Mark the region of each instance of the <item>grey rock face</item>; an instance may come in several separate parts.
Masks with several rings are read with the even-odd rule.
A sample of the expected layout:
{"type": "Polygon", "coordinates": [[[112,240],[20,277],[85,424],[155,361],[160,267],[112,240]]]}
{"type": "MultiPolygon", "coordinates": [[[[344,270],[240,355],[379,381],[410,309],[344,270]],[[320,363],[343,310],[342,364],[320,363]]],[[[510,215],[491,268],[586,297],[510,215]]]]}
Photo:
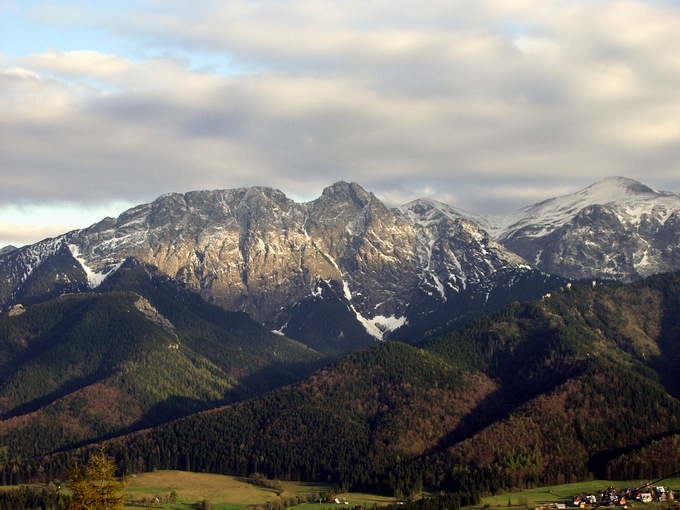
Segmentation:
{"type": "Polygon", "coordinates": [[[526,265],[525,261],[496,242],[476,223],[463,216],[463,212],[432,200],[417,200],[399,208],[400,214],[417,227],[419,264],[423,268],[420,286],[434,294],[438,294],[444,299],[463,290],[504,267],[516,267],[526,265]]]}
{"type": "MultiPolygon", "coordinates": [[[[340,182],[326,188],[320,198],[305,204],[296,203],[277,190],[263,187],[164,195],[153,202],[130,209],[115,219],[108,218],[88,228],[68,233],[58,238],[7,254],[5,267],[22,266],[21,259],[33,252],[32,265],[36,266],[59,246],[67,246],[86,271],[93,286],[129,256],[148,263],[200,292],[205,298],[228,309],[245,311],[263,323],[274,326],[282,310],[314,294],[320,281],[338,282],[352,310],[370,328],[372,320],[405,317],[414,298],[425,291],[440,303],[478,279],[500,268],[525,263],[496,243],[476,225],[462,218],[451,217],[432,204],[394,210],[389,209],[373,195],[356,184],[340,182]]],[[[2,296],[4,306],[11,304],[12,293],[31,274],[28,269],[21,274],[18,270],[2,296]]]]}
{"type": "Polygon", "coordinates": [[[290,200],[279,191],[267,188],[251,188],[209,192],[203,191],[162,196],[153,203],[140,206],[124,213],[115,221],[107,220],[70,236],[66,242],[76,247],[80,257],[86,265],[96,271],[103,271],[107,265],[131,257],[156,266],[170,276],[184,282],[200,292],[208,299],[229,309],[246,311],[264,322],[278,309],[307,295],[316,278],[339,278],[339,271],[315,245],[304,230],[305,207],[290,200]]]}

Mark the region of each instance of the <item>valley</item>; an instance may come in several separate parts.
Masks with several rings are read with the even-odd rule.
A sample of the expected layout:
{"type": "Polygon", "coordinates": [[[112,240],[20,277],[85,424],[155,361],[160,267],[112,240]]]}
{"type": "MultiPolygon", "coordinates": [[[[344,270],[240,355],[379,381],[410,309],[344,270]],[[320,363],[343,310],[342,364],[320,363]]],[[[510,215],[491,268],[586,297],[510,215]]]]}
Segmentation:
{"type": "MultiPolygon", "coordinates": [[[[259,481],[226,475],[175,471],[158,471],[151,473],[135,474],[128,478],[125,490],[125,508],[151,508],[181,510],[207,506],[214,510],[258,510],[264,508],[294,508],[300,510],[323,510],[337,508],[371,508],[400,504],[399,499],[389,496],[357,492],[339,493],[332,485],[274,480],[259,481]]],[[[483,497],[477,505],[466,507],[471,510],[478,508],[510,508],[524,510],[534,508],[555,508],[559,505],[576,508],[574,501],[585,494],[597,498],[617,487],[622,491],[641,487],[653,494],[653,487],[662,486],[667,493],[677,494],[680,490],[680,478],[670,478],[650,485],[649,480],[593,480],[575,483],[538,487],[483,497]]],[[[650,510],[669,507],[675,500],[643,502],[634,497],[628,497],[627,504],[650,510]]],[[[597,499],[595,503],[586,504],[583,508],[591,508],[603,502],[597,499]]],[[[423,493],[417,499],[431,497],[435,494],[423,493]]],[[[6,491],[16,490],[15,486],[0,488],[6,491]]],[[[43,490],[42,486],[33,486],[32,490],[43,490]]]]}

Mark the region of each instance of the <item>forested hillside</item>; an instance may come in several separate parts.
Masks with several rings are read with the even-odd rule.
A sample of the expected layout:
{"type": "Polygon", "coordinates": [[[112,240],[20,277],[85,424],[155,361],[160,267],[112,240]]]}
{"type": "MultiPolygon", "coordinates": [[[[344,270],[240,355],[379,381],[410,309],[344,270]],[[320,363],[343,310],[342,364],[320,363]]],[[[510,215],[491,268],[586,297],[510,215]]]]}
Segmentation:
{"type": "MultiPolygon", "coordinates": [[[[335,482],[344,487],[367,487],[389,490],[403,481],[389,478],[396,466],[437,445],[446,431],[456,428],[464,417],[496,387],[484,374],[467,374],[426,351],[402,343],[388,342],[350,356],[327,368],[318,371],[305,381],[248,401],[193,416],[110,443],[109,450],[126,469],[181,469],[230,473],[246,475],[259,471],[270,477],[335,482]]],[[[50,458],[50,467],[69,460],[50,458]]]]}
{"type": "MultiPolygon", "coordinates": [[[[591,477],[656,477],[680,469],[680,403],[670,374],[678,372],[678,274],[657,276],[629,285],[566,286],[539,301],[512,305],[451,334],[414,346],[391,341],[349,356],[318,371],[305,380],[259,397],[195,415],[110,442],[110,448],[122,470],[185,469],[247,475],[257,471],[271,477],[333,482],[342,487],[367,488],[405,495],[425,487],[461,491],[469,494],[583,479],[591,477]]],[[[46,467],[55,472],[72,460],[73,453],[44,460],[46,467]]]]}
{"type": "MultiPolygon", "coordinates": [[[[538,301],[512,304],[496,314],[475,321],[465,328],[415,346],[396,342],[380,343],[321,368],[303,380],[256,397],[197,414],[109,441],[109,450],[122,470],[179,469],[247,475],[257,472],[275,478],[333,482],[344,488],[368,488],[405,496],[425,488],[461,491],[470,495],[512,488],[579,480],[593,476],[649,478],[680,470],[680,402],[673,374],[678,373],[679,275],[672,273],[625,285],[567,285],[538,301]]],[[[5,462],[5,477],[15,480],[28,476],[54,477],[88,449],[52,455],[32,464],[5,462]]],[[[177,325],[181,316],[163,313],[177,325]]]]}
{"type": "Polygon", "coordinates": [[[303,345],[267,331],[245,314],[229,312],[207,304],[198,296],[150,268],[130,262],[95,292],[64,295],[58,298],[0,315],[0,441],[5,463],[21,459],[21,463],[50,452],[160,423],[198,411],[250,397],[299,379],[318,367],[322,356],[303,345]]]}

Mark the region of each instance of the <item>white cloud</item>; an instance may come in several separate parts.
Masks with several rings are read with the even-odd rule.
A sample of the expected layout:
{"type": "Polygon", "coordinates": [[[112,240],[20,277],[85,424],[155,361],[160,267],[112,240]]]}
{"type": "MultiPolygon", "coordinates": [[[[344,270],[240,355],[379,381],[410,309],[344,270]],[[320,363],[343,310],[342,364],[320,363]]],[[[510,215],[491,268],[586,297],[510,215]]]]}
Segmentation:
{"type": "Polygon", "coordinates": [[[131,72],[133,67],[132,63],[116,56],[103,54],[90,50],[60,52],[52,51],[23,59],[23,64],[28,67],[39,69],[44,72],[51,72],[76,78],[84,76],[110,79],[125,75],[131,72]]]}
{"type": "Polygon", "coordinates": [[[62,12],[60,2],[53,2],[55,27],[108,34],[121,50],[99,49],[97,40],[78,50],[62,50],[57,40],[46,51],[23,57],[0,56],[0,160],[3,170],[0,202],[65,200],[92,203],[111,200],[146,201],[166,191],[257,185],[277,186],[290,195],[311,199],[334,180],[354,180],[389,200],[416,198],[420,192],[473,211],[513,208],[619,173],[661,188],[679,189],[680,52],[680,9],[667,3],[634,1],[518,1],[494,0],[414,3],[395,0],[331,2],[306,0],[268,2],[230,1],[192,3],[156,0],[95,7],[78,1],[62,12]]]}

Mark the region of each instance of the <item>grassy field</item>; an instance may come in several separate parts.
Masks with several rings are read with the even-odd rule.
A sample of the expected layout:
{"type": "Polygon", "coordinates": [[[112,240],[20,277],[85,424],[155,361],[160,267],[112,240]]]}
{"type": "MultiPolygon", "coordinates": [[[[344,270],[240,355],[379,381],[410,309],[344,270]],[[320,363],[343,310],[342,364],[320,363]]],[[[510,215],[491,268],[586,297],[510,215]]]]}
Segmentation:
{"type": "MultiPolygon", "coordinates": [[[[276,488],[268,488],[250,483],[247,479],[229,476],[173,471],[160,471],[152,473],[139,474],[130,478],[125,492],[129,502],[125,508],[142,508],[157,498],[161,502],[156,508],[180,510],[194,508],[204,500],[209,502],[213,510],[241,510],[245,508],[259,505],[268,508],[270,503],[278,501],[300,510],[316,510],[338,506],[330,503],[306,502],[310,499],[317,499],[318,495],[328,491],[330,487],[325,485],[296,482],[276,482],[276,488]],[[170,494],[174,496],[174,502],[169,502],[170,494]]],[[[396,501],[392,498],[359,493],[349,493],[335,496],[342,502],[347,501],[347,506],[352,507],[358,505],[369,507],[396,501]]]]}
{"type": "MultiPolygon", "coordinates": [[[[559,503],[571,500],[574,495],[585,494],[593,494],[609,487],[621,489],[641,487],[649,482],[649,480],[624,482],[618,481],[595,480],[585,482],[555,486],[549,486],[524,490],[507,494],[483,498],[481,506],[498,507],[512,507],[533,508],[553,503],[559,503]]],[[[665,480],[659,484],[674,490],[677,494],[680,487],[680,479],[675,478],[665,480]]],[[[653,505],[646,505],[636,502],[636,504],[651,509],[653,505]]]]}
{"type": "MultiPolygon", "coordinates": [[[[248,479],[230,476],[176,471],[156,471],[158,472],[140,474],[130,477],[125,491],[128,502],[125,508],[145,508],[157,498],[161,501],[154,508],[169,510],[186,510],[200,508],[200,502],[208,501],[212,510],[242,510],[249,507],[259,507],[263,510],[270,508],[270,504],[277,502],[296,510],[350,509],[360,504],[367,509],[396,502],[395,498],[363,493],[351,493],[334,495],[342,504],[308,501],[317,499],[319,495],[330,491],[331,487],[326,485],[297,482],[272,482],[273,488],[253,484],[248,479]]],[[[641,487],[649,481],[616,481],[596,480],[585,482],[536,488],[483,498],[479,508],[486,509],[500,507],[523,509],[570,501],[575,494],[593,494],[609,487],[620,489],[641,487]]],[[[661,484],[680,494],[680,478],[665,479],[661,484]]],[[[644,504],[636,501],[632,504],[639,509],[654,510],[660,504],[644,504]]]]}
{"type": "Polygon", "coordinates": [[[342,503],[339,507],[335,504],[323,503],[303,503],[295,507],[295,510],[317,510],[331,508],[347,508],[351,509],[357,506],[362,506],[366,508],[371,508],[396,502],[396,498],[364,493],[346,493],[334,496],[342,503]]]}
{"type": "MultiPolygon", "coordinates": [[[[358,505],[368,508],[394,503],[396,498],[360,493],[341,494],[334,496],[343,503],[339,506],[323,502],[306,502],[309,498],[329,490],[329,486],[297,482],[277,482],[276,490],[255,485],[246,479],[228,476],[169,471],[161,471],[153,473],[142,474],[130,479],[126,494],[139,501],[145,498],[162,497],[176,491],[178,502],[161,504],[156,507],[175,510],[192,508],[204,499],[210,502],[213,510],[241,510],[247,507],[256,506],[268,507],[267,503],[278,501],[298,510],[319,510],[329,508],[352,508],[358,505]]],[[[531,508],[568,501],[576,494],[592,494],[609,487],[620,489],[644,486],[649,481],[616,481],[596,480],[578,483],[543,487],[483,498],[480,508],[508,507],[521,508],[531,508]]],[[[665,479],[661,484],[680,493],[680,479],[665,479]]],[[[636,506],[651,510],[657,505],[634,502],[636,506]]]]}
{"type": "Polygon", "coordinates": [[[209,501],[214,509],[237,509],[275,499],[277,496],[275,490],[253,485],[242,479],[234,477],[217,475],[175,471],[160,471],[136,475],[130,478],[125,492],[129,500],[140,501],[153,501],[155,497],[164,502],[174,491],[175,503],[159,505],[157,507],[181,509],[205,500],[209,501]]]}

